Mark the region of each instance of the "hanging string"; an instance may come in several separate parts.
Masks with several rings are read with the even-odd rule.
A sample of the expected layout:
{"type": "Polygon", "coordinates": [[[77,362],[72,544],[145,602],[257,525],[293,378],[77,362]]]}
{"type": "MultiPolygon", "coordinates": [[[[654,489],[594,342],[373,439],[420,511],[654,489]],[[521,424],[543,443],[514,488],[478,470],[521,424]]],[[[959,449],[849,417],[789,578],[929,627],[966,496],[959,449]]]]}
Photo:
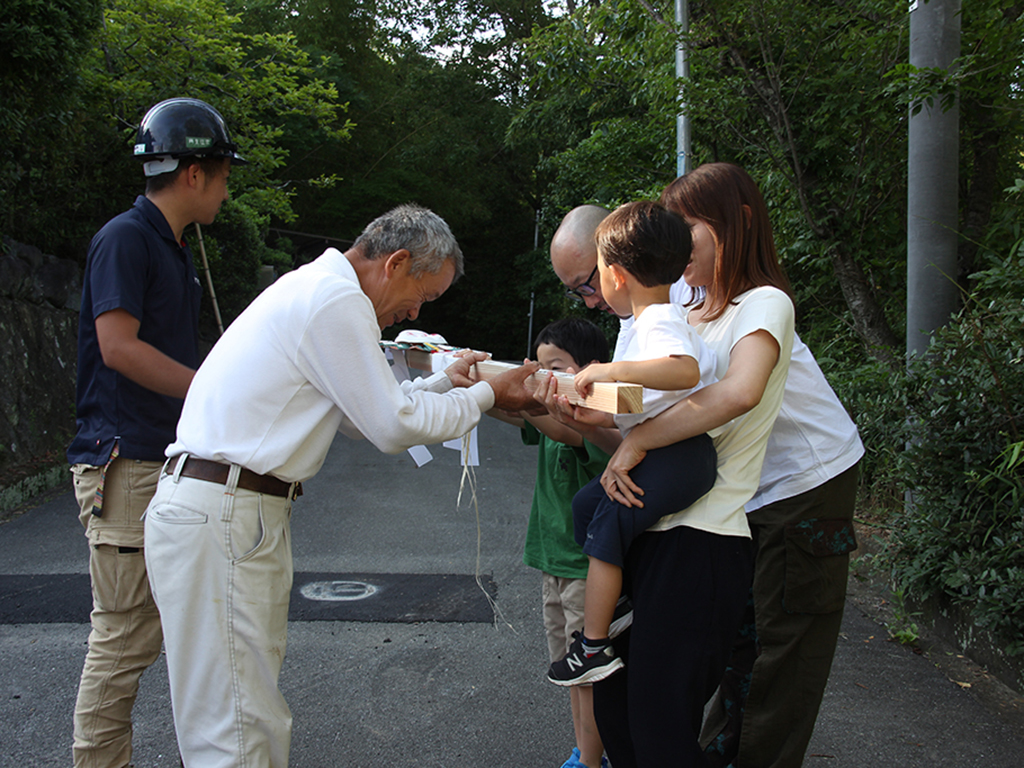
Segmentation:
{"type": "Polygon", "coordinates": [[[496,624],[501,620],[514,634],[518,634],[515,628],[504,616],[500,608],[481,580],[481,553],[482,531],[480,514],[477,495],[475,472],[469,461],[471,433],[466,433],[461,440],[461,447],[463,471],[461,476],[457,501],[457,509],[461,508],[463,494],[464,490],[471,494],[471,499],[475,512],[477,533],[475,579],[476,583],[483,593],[491,609],[496,624]]]}

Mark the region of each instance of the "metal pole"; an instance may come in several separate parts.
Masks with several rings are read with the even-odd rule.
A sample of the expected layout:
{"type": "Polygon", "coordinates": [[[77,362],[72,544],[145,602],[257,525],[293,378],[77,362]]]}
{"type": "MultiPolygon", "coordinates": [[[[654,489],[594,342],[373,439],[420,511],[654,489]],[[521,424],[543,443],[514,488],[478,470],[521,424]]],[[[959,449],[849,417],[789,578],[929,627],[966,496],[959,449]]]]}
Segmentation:
{"type": "MultiPolygon", "coordinates": [[[[937,98],[931,105],[921,104],[919,112],[910,115],[908,144],[907,323],[907,358],[926,352],[933,331],[945,324],[958,307],[960,298],[957,284],[958,204],[959,101],[945,112],[937,98]]],[[[960,52],[960,0],[930,0],[910,3],[910,63],[915,67],[949,69],[960,52]]]]}
{"type": "MultiPolygon", "coordinates": [[[[677,136],[677,176],[685,175],[690,169],[690,148],[691,142],[689,117],[686,112],[686,104],[681,102],[677,120],[676,132],[677,136]]],[[[681,37],[677,39],[676,50],[676,79],[689,79],[689,65],[687,55],[686,43],[681,37]]],[[[688,16],[688,0],[675,0],[675,18],[677,26],[677,34],[681,36],[687,34],[689,29],[688,16]]]]}

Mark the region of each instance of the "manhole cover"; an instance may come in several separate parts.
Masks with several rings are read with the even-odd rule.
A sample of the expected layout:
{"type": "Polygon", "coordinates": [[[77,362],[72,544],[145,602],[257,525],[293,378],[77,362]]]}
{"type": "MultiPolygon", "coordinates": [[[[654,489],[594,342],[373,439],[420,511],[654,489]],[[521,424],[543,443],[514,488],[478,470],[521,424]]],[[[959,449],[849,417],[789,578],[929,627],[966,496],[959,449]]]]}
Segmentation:
{"type": "Polygon", "coordinates": [[[300,594],[309,600],[322,601],[358,601],[374,595],[379,589],[374,585],[357,581],[322,581],[309,583],[301,587],[300,594]]]}

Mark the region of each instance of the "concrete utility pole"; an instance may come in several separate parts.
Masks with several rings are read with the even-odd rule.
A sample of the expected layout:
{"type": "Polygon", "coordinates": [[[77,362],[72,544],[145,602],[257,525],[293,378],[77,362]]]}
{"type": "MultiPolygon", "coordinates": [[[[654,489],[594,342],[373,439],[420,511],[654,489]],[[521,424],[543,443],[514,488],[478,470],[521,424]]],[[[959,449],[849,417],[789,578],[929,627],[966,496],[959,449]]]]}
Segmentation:
{"type": "MultiPolygon", "coordinates": [[[[677,176],[685,175],[690,169],[690,121],[683,103],[677,116],[677,176]]],[[[676,46],[676,78],[689,79],[689,66],[687,55],[686,44],[680,39],[676,46]]],[[[675,19],[677,26],[677,32],[683,34],[688,33],[688,0],[675,0],[675,19]]]]}
{"type": "MultiPolygon", "coordinates": [[[[946,323],[959,306],[959,291],[956,283],[958,232],[958,156],[959,100],[946,112],[936,99],[931,106],[924,104],[919,112],[910,116],[908,154],[907,359],[927,351],[932,332],[946,323]]],[[[910,0],[910,62],[914,67],[948,69],[960,52],[960,0],[910,0]]]]}

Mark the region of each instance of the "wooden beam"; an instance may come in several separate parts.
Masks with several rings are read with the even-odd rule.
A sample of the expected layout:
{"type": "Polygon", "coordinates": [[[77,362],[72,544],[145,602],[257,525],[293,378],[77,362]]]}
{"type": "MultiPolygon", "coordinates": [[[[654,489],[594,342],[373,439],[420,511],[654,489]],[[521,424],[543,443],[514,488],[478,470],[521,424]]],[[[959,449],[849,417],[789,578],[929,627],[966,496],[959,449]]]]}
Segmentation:
{"type": "MultiPolygon", "coordinates": [[[[572,374],[554,372],[557,384],[557,394],[566,396],[571,403],[610,413],[639,413],[643,411],[643,386],[618,382],[597,382],[593,386],[591,395],[585,398],[579,395],[574,386],[572,374]]],[[[478,376],[482,380],[486,380],[519,366],[490,359],[474,365],[478,376]]],[[[424,371],[433,371],[430,352],[410,349],[405,351],[407,366],[424,371]]],[[[529,392],[533,392],[549,371],[540,370],[527,379],[524,383],[529,392]]]]}

